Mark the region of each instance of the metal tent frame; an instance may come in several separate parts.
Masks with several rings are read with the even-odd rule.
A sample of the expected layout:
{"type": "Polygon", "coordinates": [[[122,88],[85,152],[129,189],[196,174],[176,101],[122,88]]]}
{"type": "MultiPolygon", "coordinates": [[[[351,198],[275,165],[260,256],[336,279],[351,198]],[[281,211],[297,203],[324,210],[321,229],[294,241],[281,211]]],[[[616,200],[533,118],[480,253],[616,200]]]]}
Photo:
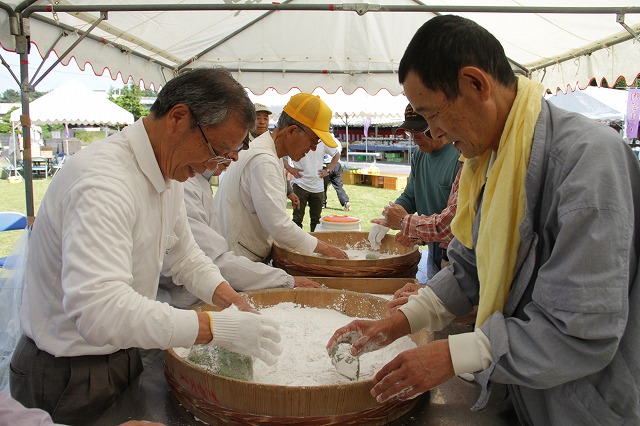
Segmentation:
{"type": "MultiPolygon", "coordinates": [[[[470,14],[572,14],[609,16],[617,22],[622,30],[606,39],[596,41],[591,44],[544,61],[526,66],[511,59],[514,68],[527,75],[544,79],[548,69],[581,57],[587,57],[631,41],[640,43],[640,25],[629,25],[625,23],[625,16],[640,14],[640,7],[621,6],[601,7],[589,7],[467,6],[433,6],[414,0],[410,4],[392,5],[365,3],[303,3],[287,0],[281,3],[247,3],[201,4],[190,3],[178,4],[165,3],[151,4],[146,2],[126,4],[71,4],[67,2],[51,3],[35,0],[27,0],[19,3],[15,1],[0,1],[0,9],[7,14],[10,32],[14,40],[15,52],[20,55],[20,79],[14,74],[1,56],[2,62],[8,69],[20,88],[22,108],[21,122],[24,138],[24,165],[27,215],[31,224],[34,219],[33,192],[31,177],[31,152],[29,106],[28,95],[57,64],[69,60],[72,52],[81,42],[90,42],[109,47],[129,58],[132,63],[152,65],[162,84],[183,70],[196,66],[206,66],[211,63],[203,60],[221,46],[261,23],[271,15],[282,12],[302,11],[309,12],[354,13],[361,17],[379,14],[428,12],[434,16],[443,13],[470,14]],[[233,11],[237,14],[244,11],[253,13],[252,18],[223,37],[185,59],[178,57],[147,39],[124,33],[107,22],[110,14],[137,12],[158,12],[170,12],[233,11]],[[63,53],[59,54],[56,63],[39,75],[41,68],[29,80],[28,55],[31,43],[31,20],[59,29],[59,34],[42,57],[47,58],[59,43],[65,47],[63,53]],[[80,28],[66,24],[59,18],[64,15],[88,25],[80,28]],[[96,29],[115,37],[109,38],[93,34],[96,29]],[[64,37],[72,33],[77,39],[71,43],[64,37]]],[[[375,80],[376,75],[387,78],[395,76],[397,63],[383,69],[306,68],[286,67],[275,68],[244,66],[226,66],[239,76],[262,76],[266,74],[304,76],[311,75],[318,79],[343,75],[356,78],[362,76],[375,80]]]]}

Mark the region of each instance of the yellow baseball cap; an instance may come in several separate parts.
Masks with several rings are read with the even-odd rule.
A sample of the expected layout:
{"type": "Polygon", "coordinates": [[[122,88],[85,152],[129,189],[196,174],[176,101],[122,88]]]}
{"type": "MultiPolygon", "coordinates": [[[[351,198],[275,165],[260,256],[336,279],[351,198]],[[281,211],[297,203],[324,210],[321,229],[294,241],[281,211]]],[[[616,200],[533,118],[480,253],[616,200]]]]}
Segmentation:
{"type": "Polygon", "coordinates": [[[338,146],[333,136],[329,133],[332,114],[331,110],[318,96],[307,93],[300,93],[291,97],[291,98],[284,108],[284,112],[292,118],[302,124],[310,128],[320,139],[326,145],[332,149],[338,146]]]}

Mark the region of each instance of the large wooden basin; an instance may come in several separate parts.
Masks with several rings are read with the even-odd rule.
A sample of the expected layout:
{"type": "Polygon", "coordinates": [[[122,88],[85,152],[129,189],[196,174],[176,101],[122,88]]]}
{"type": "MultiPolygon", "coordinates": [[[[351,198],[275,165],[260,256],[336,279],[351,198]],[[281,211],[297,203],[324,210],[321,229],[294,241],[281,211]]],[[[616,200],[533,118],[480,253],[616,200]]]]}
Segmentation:
{"type": "MultiPolygon", "coordinates": [[[[372,379],[326,386],[283,386],[252,383],[235,380],[216,375],[187,362],[172,350],[168,350],[165,360],[165,375],[171,389],[182,405],[200,419],[211,424],[288,424],[311,425],[363,424],[382,425],[399,418],[413,408],[418,399],[380,404],[369,394],[374,384],[372,379]]],[[[381,318],[384,314],[386,301],[377,297],[348,291],[325,289],[279,289],[247,293],[256,307],[268,307],[283,302],[292,302],[307,307],[331,308],[352,317],[381,318]]],[[[433,341],[433,335],[424,331],[411,336],[418,345],[433,341]]],[[[213,309],[210,305],[203,305],[197,309],[213,309]]]]}
{"type": "MultiPolygon", "coordinates": [[[[372,260],[366,259],[351,259],[345,260],[328,258],[312,255],[304,255],[287,249],[274,243],[271,253],[274,265],[283,269],[292,275],[319,276],[352,277],[415,277],[420,259],[420,253],[417,247],[406,247],[395,243],[394,235],[386,235],[381,243],[380,253],[393,255],[390,257],[372,260]]],[[[369,248],[368,236],[367,232],[352,231],[354,232],[319,232],[311,234],[321,240],[345,250],[354,249],[364,250],[369,248]]]]}

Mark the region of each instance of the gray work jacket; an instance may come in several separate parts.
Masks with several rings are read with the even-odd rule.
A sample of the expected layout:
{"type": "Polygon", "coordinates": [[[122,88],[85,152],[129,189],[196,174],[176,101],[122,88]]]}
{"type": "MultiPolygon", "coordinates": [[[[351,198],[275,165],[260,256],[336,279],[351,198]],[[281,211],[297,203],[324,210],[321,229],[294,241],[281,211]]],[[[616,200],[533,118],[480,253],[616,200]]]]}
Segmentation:
{"type": "MultiPolygon", "coordinates": [[[[520,229],[522,241],[517,260],[516,273],[503,314],[495,313],[480,327],[491,342],[493,363],[475,376],[483,388],[475,409],[481,409],[487,402],[491,382],[508,385],[520,421],[526,425],[640,425],[640,295],[638,265],[640,246],[640,165],[630,149],[613,130],[604,125],[557,108],[544,100],[536,126],[530,162],[525,180],[527,207],[520,229]]],[[[475,251],[467,249],[455,238],[447,251],[452,264],[428,283],[453,314],[466,314],[478,301],[478,283],[475,251]]],[[[475,243],[480,218],[478,213],[473,232],[475,243]]]]}

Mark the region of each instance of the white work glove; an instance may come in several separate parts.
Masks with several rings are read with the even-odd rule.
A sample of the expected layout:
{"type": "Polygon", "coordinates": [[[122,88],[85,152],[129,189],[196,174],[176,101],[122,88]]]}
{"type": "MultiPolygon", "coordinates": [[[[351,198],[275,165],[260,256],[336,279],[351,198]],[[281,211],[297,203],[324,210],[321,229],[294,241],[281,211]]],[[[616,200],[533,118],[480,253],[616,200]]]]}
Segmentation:
{"type": "Polygon", "coordinates": [[[281,338],[279,331],[279,324],[274,320],[260,314],[239,311],[234,309],[226,309],[220,312],[207,312],[211,321],[211,330],[213,334],[213,338],[210,344],[221,346],[234,352],[259,358],[270,366],[276,365],[279,354],[283,352],[280,344],[281,338]]]}
{"type": "Polygon", "coordinates": [[[390,228],[374,223],[371,228],[369,234],[368,238],[370,245],[373,250],[380,250],[380,244],[386,234],[390,228]]]}

